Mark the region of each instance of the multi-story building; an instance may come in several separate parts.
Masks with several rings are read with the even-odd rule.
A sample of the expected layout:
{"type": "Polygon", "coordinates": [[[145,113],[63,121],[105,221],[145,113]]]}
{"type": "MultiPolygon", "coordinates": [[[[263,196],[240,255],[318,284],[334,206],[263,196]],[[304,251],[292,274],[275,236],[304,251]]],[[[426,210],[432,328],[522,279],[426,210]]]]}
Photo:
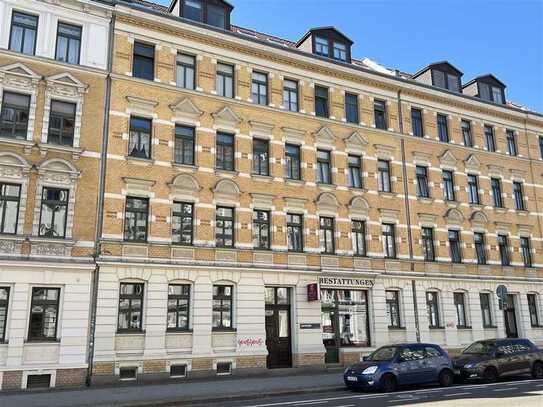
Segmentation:
{"type": "Polygon", "coordinates": [[[463,83],[462,72],[447,62],[435,63],[412,75],[387,69],[368,59],[356,60],[350,55],[353,41],[333,27],[313,28],[297,43],[230,25],[231,5],[221,0],[174,0],[169,8],[137,0],[116,4],[108,142],[93,371],[94,381],[228,373],[269,368],[352,362],[377,346],[391,342],[418,340],[436,342],[453,351],[476,339],[521,335],[543,343],[542,317],[543,263],[541,220],[543,213],[543,115],[506,103],[504,84],[490,74],[463,83]],[[509,293],[501,305],[495,288],[503,284],[509,293]]]}
{"type": "Polygon", "coordinates": [[[0,0],[0,390],[11,390],[42,386],[80,385],[84,383],[88,364],[87,356],[92,279],[95,268],[94,258],[98,200],[98,183],[103,130],[109,31],[111,11],[101,4],[77,0],[49,1],[27,0],[0,0]]]}

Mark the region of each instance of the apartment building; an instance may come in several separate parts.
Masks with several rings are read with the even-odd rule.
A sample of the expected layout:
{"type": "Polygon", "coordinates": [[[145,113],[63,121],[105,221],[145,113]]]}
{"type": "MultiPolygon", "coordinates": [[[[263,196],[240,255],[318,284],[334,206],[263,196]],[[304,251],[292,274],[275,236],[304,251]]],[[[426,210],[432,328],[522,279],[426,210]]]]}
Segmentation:
{"type": "Polygon", "coordinates": [[[543,343],[542,311],[543,261],[541,225],[543,186],[543,115],[510,105],[505,98],[506,85],[489,73],[466,82],[460,69],[443,60],[411,74],[387,69],[368,59],[356,60],[350,53],[354,41],[333,27],[314,27],[297,43],[235,26],[229,21],[233,6],[223,0],[174,0],[169,8],[138,0],[115,4],[111,97],[100,258],[93,372],[93,382],[227,374],[279,367],[295,367],[354,362],[377,346],[392,342],[420,340],[439,343],[452,352],[479,338],[524,336],[543,343]],[[504,285],[509,293],[503,304],[496,295],[496,287],[504,285]]]}
{"type": "Polygon", "coordinates": [[[95,268],[94,258],[97,215],[98,184],[103,128],[106,73],[108,57],[107,46],[111,12],[102,5],[84,1],[0,0],[0,295],[0,390],[15,390],[28,388],[79,385],[84,384],[88,365],[88,342],[92,279],[95,268]]]}

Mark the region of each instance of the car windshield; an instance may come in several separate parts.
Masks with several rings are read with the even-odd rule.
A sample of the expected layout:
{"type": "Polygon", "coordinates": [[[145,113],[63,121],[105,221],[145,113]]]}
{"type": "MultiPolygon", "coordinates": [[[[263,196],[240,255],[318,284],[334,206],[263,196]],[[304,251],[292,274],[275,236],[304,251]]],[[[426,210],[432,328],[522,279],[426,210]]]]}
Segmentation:
{"type": "Polygon", "coordinates": [[[388,346],[387,347],[383,347],[378,349],[374,352],[368,356],[367,360],[370,361],[389,361],[393,359],[396,353],[398,347],[394,347],[388,346]]]}
{"type": "Polygon", "coordinates": [[[464,354],[487,354],[492,352],[495,348],[495,344],[491,342],[475,342],[463,351],[464,354]]]}

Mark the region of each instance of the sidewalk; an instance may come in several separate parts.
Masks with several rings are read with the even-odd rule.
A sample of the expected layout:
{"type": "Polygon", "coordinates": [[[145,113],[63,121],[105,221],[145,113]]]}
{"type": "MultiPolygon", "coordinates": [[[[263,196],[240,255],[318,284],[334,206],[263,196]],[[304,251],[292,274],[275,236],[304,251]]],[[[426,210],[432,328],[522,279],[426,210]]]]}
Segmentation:
{"type": "Polygon", "coordinates": [[[120,386],[116,387],[101,387],[72,390],[45,391],[5,394],[0,394],[0,407],[36,407],[117,406],[166,406],[178,403],[215,402],[238,398],[261,397],[282,394],[297,394],[327,391],[342,388],[343,384],[341,372],[331,372],[296,375],[269,376],[254,378],[238,378],[234,377],[218,378],[211,380],[162,384],[120,386]]]}

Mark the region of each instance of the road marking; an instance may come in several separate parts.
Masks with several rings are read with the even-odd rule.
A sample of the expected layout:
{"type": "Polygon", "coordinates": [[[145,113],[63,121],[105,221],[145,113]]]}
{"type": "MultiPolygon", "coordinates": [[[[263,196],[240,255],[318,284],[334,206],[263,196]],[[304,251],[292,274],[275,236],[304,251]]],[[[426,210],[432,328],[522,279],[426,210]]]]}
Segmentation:
{"type": "Polygon", "coordinates": [[[355,407],[355,404],[346,404],[348,405],[333,406],[336,407],[355,407]]]}
{"type": "Polygon", "coordinates": [[[500,392],[513,390],[517,390],[519,388],[517,387],[507,387],[509,388],[501,389],[494,389],[491,391],[496,392],[500,392]]]}
{"type": "Polygon", "coordinates": [[[293,405],[296,406],[303,406],[319,404],[324,404],[329,402],[327,400],[321,401],[315,401],[309,400],[311,401],[300,401],[297,403],[293,405]]]}
{"type": "Polygon", "coordinates": [[[444,397],[452,397],[459,396],[469,395],[473,394],[469,392],[464,392],[462,393],[453,393],[444,395],[444,397]]]}

